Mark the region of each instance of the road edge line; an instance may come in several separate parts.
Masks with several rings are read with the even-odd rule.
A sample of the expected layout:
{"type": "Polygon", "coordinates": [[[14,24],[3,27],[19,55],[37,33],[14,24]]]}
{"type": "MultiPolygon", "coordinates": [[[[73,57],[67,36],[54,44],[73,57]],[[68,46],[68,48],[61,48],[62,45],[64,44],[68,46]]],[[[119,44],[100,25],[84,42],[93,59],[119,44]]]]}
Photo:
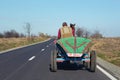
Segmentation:
{"type": "Polygon", "coordinates": [[[99,57],[97,57],[97,64],[105,70],[111,74],[119,80],[120,80],[120,67],[113,64],[99,57]]]}
{"type": "Polygon", "coordinates": [[[97,69],[98,69],[103,73],[109,78],[112,80],[119,80],[117,78],[113,76],[108,72],[98,65],[97,64],[97,69]]]}

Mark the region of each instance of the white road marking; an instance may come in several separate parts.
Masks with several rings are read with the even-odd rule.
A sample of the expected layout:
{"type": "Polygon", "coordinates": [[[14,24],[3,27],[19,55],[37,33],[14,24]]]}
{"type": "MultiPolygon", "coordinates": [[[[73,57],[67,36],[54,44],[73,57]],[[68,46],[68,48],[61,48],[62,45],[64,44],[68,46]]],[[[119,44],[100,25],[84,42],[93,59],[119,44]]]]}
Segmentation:
{"type": "Polygon", "coordinates": [[[101,67],[97,65],[97,68],[102,72],[108,77],[112,80],[119,80],[113,76],[102,68],[101,67]]]}
{"type": "Polygon", "coordinates": [[[41,51],[44,51],[46,49],[41,49],[41,51]]]}
{"type": "Polygon", "coordinates": [[[45,47],[50,47],[48,45],[45,47]]]}
{"type": "Polygon", "coordinates": [[[29,57],[29,61],[33,60],[35,57],[36,56],[32,56],[30,59],[29,57]]]}

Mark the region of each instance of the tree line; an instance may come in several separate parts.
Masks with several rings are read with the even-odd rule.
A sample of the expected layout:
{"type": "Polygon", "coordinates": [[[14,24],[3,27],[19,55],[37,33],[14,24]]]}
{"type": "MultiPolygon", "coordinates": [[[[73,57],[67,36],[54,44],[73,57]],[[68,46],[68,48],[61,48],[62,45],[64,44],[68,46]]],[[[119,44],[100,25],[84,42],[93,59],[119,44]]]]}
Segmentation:
{"type": "Polygon", "coordinates": [[[31,39],[31,38],[40,37],[50,37],[50,34],[49,36],[46,32],[46,34],[41,32],[38,33],[38,36],[37,36],[33,34],[31,34],[31,24],[29,22],[25,23],[25,26],[23,27],[25,31],[26,35],[22,33],[20,33],[13,29],[11,30],[5,31],[2,33],[0,33],[0,38],[14,38],[25,37],[31,39]]]}
{"type": "Polygon", "coordinates": [[[89,31],[88,31],[85,29],[78,27],[76,30],[76,36],[79,37],[92,38],[103,38],[103,35],[98,31],[100,30],[97,30],[92,33],[89,31]]]}
{"type": "MultiPolygon", "coordinates": [[[[34,37],[37,35],[30,34],[30,31],[28,27],[27,33],[29,34],[26,35],[22,33],[20,33],[15,30],[9,30],[2,33],[0,33],[0,38],[10,38],[15,37],[13,38],[26,37],[34,37]]],[[[91,33],[91,32],[79,27],[79,28],[76,29],[76,36],[79,37],[92,38],[101,38],[104,36],[97,30],[93,32],[95,33],[91,33]]],[[[50,37],[50,35],[42,33],[41,31],[38,36],[45,37],[50,37]]]]}
{"type": "Polygon", "coordinates": [[[8,38],[15,37],[16,38],[20,37],[24,37],[26,36],[22,33],[18,33],[17,31],[13,30],[9,30],[7,31],[6,31],[2,33],[0,33],[0,38],[8,38]]]}
{"type": "Polygon", "coordinates": [[[50,37],[50,34],[49,36],[46,32],[46,34],[41,32],[38,33],[38,36],[33,34],[29,34],[31,33],[28,31],[29,33],[26,35],[22,33],[17,32],[17,31],[12,29],[12,30],[5,31],[2,33],[0,33],[0,38],[20,38],[25,37],[29,38],[32,37],[30,38],[37,37],[50,37]]]}
{"type": "MultiPolygon", "coordinates": [[[[25,28],[24,26],[25,33],[28,35],[26,35],[22,33],[20,33],[15,30],[9,30],[2,33],[0,33],[0,38],[9,38],[16,37],[14,38],[24,37],[28,37],[28,38],[32,37],[36,37],[36,35],[31,34],[31,24],[30,23],[26,23],[25,28]]],[[[101,38],[104,36],[97,30],[92,33],[89,31],[83,28],[79,27],[77,27],[75,32],[77,37],[81,37],[90,38],[101,38]]],[[[45,37],[52,37],[50,35],[46,34],[40,32],[38,36],[45,37]]]]}

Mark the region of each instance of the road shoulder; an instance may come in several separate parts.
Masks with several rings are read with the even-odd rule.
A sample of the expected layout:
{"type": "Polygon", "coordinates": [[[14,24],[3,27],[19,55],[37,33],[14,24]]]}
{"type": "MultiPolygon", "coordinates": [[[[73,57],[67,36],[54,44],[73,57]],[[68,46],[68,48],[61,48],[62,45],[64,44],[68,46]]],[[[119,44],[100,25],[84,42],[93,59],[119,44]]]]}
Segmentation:
{"type": "Polygon", "coordinates": [[[114,77],[118,78],[120,80],[120,67],[117,66],[106,61],[98,57],[97,56],[97,61],[98,65],[99,65],[113,75],[114,75],[114,77]]]}

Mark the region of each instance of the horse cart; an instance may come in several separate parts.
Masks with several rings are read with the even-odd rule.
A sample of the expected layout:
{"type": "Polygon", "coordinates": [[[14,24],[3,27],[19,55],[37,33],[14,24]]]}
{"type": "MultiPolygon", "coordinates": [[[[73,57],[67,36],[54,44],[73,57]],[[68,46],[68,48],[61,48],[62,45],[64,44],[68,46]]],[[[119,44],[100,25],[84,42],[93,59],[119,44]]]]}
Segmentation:
{"type": "Polygon", "coordinates": [[[70,37],[68,38],[63,38],[56,41],[55,46],[56,46],[55,51],[54,49],[51,53],[51,58],[50,69],[52,72],[56,72],[57,70],[57,64],[63,62],[76,63],[81,62],[82,64],[85,68],[86,69],[92,71],[90,72],[95,72],[96,68],[96,55],[95,51],[91,50],[91,52],[89,48],[90,48],[91,40],[86,38],[78,37],[70,37]]]}

